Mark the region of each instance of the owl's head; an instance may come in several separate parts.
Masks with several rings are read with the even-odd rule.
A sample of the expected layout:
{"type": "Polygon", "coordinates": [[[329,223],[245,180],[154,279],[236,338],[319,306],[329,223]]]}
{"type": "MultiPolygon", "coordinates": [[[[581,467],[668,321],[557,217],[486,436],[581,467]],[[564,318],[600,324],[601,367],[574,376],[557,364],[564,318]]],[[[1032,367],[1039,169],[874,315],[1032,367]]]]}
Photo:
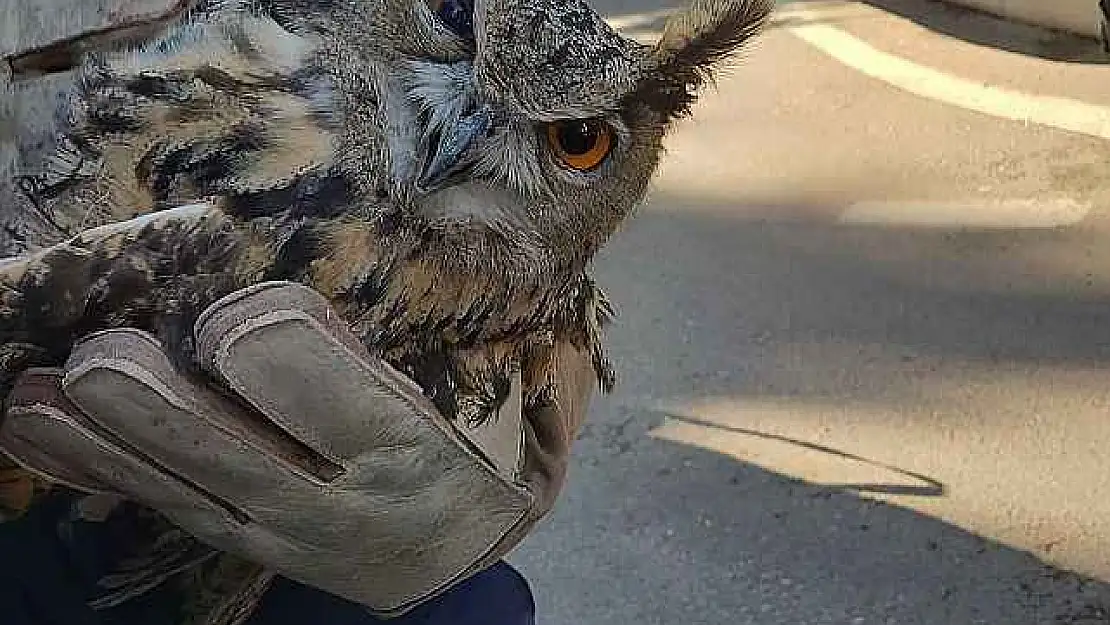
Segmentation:
{"type": "Polygon", "coordinates": [[[672,122],[688,113],[697,93],[714,67],[758,33],[773,9],[774,0],[696,0],[666,20],[660,40],[649,46],[621,36],[581,0],[383,0],[357,49],[376,94],[376,125],[384,146],[388,192],[420,218],[441,228],[481,229],[577,264],[589,259],[642,198],[662,152],[662,139],[672,122]]]}

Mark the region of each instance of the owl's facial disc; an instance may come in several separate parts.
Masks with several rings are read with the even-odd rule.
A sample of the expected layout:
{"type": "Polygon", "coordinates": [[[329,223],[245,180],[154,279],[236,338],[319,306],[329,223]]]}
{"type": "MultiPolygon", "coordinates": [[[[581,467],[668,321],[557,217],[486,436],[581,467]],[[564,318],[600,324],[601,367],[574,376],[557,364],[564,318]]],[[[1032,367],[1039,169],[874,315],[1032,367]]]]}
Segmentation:
{"type": "Polygon", "coordinates": [[[476,143],[485,137],[491,127],[492,115],[488,107],[482,107],[475,111],[459,117],[457,121],[438,128],[431,128],[425,134],[421,167],[415,186],[418,193],[427,194],[450,184],[465,174],[474,161],[472,157],[476,143]]]}

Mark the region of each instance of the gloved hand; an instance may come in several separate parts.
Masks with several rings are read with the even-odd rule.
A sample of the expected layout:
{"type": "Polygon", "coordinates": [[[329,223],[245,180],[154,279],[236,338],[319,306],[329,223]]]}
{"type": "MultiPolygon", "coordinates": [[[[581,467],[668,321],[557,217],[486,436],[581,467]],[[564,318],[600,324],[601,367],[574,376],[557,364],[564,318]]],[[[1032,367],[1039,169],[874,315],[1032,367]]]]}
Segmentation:
{"type": "Polygon", "coordinates": [[[128,329],[98,333],[77,344],[63,370],[29,370],[14,388],[0,432],[0,448],[23,467],[81,491],[118,494],[158,511],[206,544],[267,566],[283,575],[361,603],[382,614],[397,613],[500,558],[515,546],[551,507],[563,483],[569,447],[581,423],[594,382],[587,355],[565,344],[556,378],[556,405],[533,407],[522,417],[519,399],[509,401],[499,418],[475,431],[446,421],[410,380],[367,352],[318,293],[297,284],[268,283],[233,294],[211,306],[197,321],[195,333],[201,367],[223,384],[177,371],[152,335],[128,329]]]}

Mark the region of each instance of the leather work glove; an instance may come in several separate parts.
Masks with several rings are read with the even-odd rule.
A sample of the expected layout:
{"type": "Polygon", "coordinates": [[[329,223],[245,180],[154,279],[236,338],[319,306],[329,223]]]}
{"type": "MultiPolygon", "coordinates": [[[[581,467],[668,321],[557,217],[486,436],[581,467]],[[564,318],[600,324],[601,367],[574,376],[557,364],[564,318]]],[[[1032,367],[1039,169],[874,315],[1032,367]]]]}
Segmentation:
{"type": "MultiPolygon", "coordinates": [[[[0,449],[25,469],[80,491],[120,495],[161,513],[205,544],[261,564],[293,579],[366,605],[380,614],[398,613],[496,561],[517,545],[552,506],[563,483],[570,445],[582,421],[594,383],[588,356],[564,344],[554,405],[532,409],[522,419],[519,383],[498,418],[476,429],[446,421],[410,380],[367,352],[317,292],[293,283],[266,283],[231,294],[205,311],[194,328],[200,366],[222,384],[178,372],[153,336],[129,328],[96,333],[76,345],[63,369],[32,369],[23,375],[10,396],[7,416],[0,426],[0,449]]],[[[0,485],[0,493],[19,494],[19,488],[0,485]]]]}

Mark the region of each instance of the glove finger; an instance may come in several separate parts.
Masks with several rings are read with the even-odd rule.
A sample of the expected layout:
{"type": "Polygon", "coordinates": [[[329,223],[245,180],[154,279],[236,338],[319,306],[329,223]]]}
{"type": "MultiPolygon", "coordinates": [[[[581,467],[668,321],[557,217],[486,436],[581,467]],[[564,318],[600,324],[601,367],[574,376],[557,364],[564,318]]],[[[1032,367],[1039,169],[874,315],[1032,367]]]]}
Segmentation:
{"type": "Polygon", "coordinates": [[[38,426],[40,421],[47,420],[60,424],[79,418],[80,412],[64,395],[61,389],[62,371],[58,369],[35,368],[25,371],[16,381],[10,394],[6,418],[0,430],[0,450],[21,467],[54,483],[58,483],[83,492],[92,493],[106,492],[109,488],[84,469],[85,464],[72,458],[58,457],[59,451],[28,434],[27,425],[38,426]]]}
{"type": "Polygon", "coordinates": [[[277,503],[309,506],[310,497],[318,496],[319,486],[341,472],[337,467],[320,465],[313,454],[295,446],[286,436],[244,407],[213,392],[202,380],[194,381],[177,372],[153,336],[133,330],[113,330],[94,335],[73,349],[63,387],[68,397],[88,415],[89,421],[126,444],[150,463],[228,509],[239,511],[250,519],[274,510],[277,503]]]}
{"type": "Polygon", "coordinates": [[[371,357],[321,295],[297,283],[269,283],[231,295],[211,306],[197,322],[198,356],[204,366],[274,423],[327,458],[343,464],[378,449],[412,450],[420,443],[415,428],[399,426],[418,418],[442,431],[444,437],[453,437],[451,426],[443,419],[414,383],[378,358],[371,357]]]}
{"type": "Polygon", "coordinates": [[[179,480],[170,472],[145,458],[135,449],[94,422],[61,394],[47,394],[46,389],[61,386],[61,371],[30,370],[12,392],[9,413],[0,436],[4,449],[27,467],[84,491],[117,493],[163,511],[181,511],[223,518],[232,524],[237,523],[235,515],[198,490],[179,480]]]}
{"type": "MultiPolygon", "coordinates": [[[[13,394],[12,407],[2,433],[4,447],[29,451],[47,459],[51,467],[62,467],[71,482],[79,467],[84,490],[92,490],[91,484],[102,492],[114,492],[161,513],[169,520],[212,548],[275,562],[293,559],[289,554],[300,548],[251,521],[243,512],[152,460],[90,418],[65,398],[49,403],[42,401],[42,393],[33,394],[35,401],[25,401],[26,390],[21,396],[13,394]]],[[[131,596],[147,585],[151,585],[207,556],[206,550],[198,547],[163,565],[164,570],[143,570],[141,575],[115,581],[109,578],[102,581],[113,587],[98,602],[107,604],[124,595],[131,596]]],[[[53,386],[61,385],[62,374],[55,370],[53,386]]],[[[46,386],[48,382],[40,372],[36,383],[46,386]]]]}

